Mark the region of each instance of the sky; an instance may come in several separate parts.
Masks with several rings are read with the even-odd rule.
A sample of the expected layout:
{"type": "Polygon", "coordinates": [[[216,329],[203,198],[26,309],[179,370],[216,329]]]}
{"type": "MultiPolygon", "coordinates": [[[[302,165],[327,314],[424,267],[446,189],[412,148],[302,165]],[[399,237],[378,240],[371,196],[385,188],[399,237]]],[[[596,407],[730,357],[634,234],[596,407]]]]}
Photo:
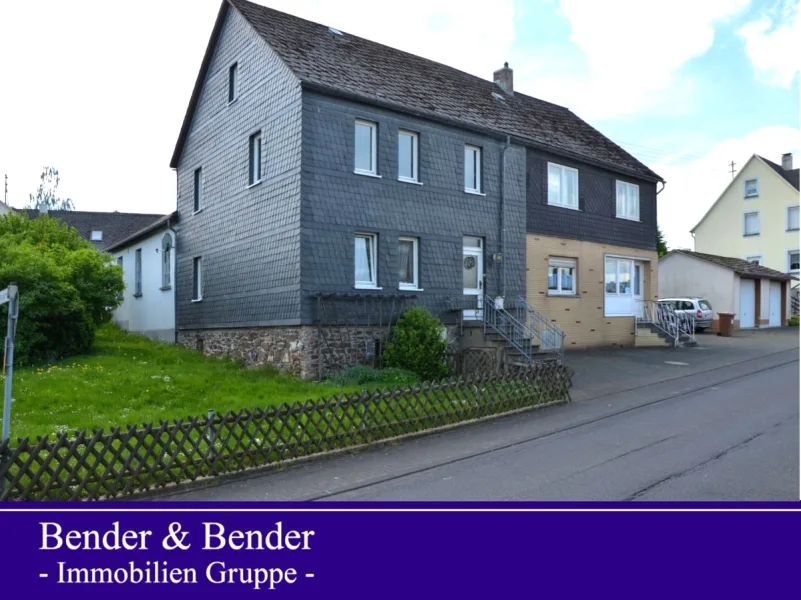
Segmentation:
{"type": "MultiPolygon", "coordinates": [[[[568,107],[661,175],[668,182],[658,198],[658,220],[670,247],[693,248],[690,231],[731,180],[730,163],[739,169],[754,152],[780,163],[782,153],[793,152],[796,167],[801,163],[799,127],[799,63],[801,55],[801,14],[798,0],[600,0],[417,0],[379,3],[375,0],[257,0],[272,7],[453,66],[486,79],[507,60],[514,71],[515,90],[568,107]]],[[[0,176],[7,173],[9,204],[23,208],[38,185],[43,166],[57,167],[61,177],[58,196],[71,198],[77,210],[165,213],[175,209],[175,174],[168,165],[219,6],[219,0],[140,0],[133,2],[39,0],[0,4],[0,176]]]]}

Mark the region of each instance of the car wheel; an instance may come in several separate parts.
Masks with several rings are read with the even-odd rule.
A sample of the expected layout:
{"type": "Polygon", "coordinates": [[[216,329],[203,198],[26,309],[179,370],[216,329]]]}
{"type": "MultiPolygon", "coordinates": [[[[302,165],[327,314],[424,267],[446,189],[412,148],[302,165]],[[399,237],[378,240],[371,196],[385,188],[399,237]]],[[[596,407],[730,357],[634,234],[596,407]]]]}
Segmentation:
{"type": "Polygon", "coordinates": [[[696,332],[698,333],[702,333],[707,329],[704,327],[698,327],[700,328],[696,328],[696,332]]]}

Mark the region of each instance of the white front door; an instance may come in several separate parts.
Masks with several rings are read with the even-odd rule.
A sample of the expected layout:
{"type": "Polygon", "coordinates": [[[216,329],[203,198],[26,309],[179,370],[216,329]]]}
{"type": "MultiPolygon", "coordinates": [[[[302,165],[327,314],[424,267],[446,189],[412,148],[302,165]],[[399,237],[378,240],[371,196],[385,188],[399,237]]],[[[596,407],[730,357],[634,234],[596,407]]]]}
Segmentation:
{"type": "Polygon", "coordinates": [[[643,303],[644,295],[644,265],[641,263],[634,263],[633,288],[634,313],[638,318],[642,318],[644,309],[643,303]]]}
{"type": "Polygon", "coordinates": [[[464,295],[468,297],[468,306],[476,307],[464,309],[463,315],[465,319],[474,320],[482,318],[483,294],[483,253],[481,248],[468,247],[464,247],[463,252],[463,275],[464,295]]]}
{"type": "Polygon", "coordinates": [[[739,322],[741,328],[753,328],[755,325],[755,280],[749,279],[741,278],[740,283],[740,293],[739,322]]]}
{"type": "Polygon", "coordinates": [[[773,327],[777,327],[781,325],[781,315],[782,311],[781,302],[781,282],[771,281],[769,291],[769,326],[773,327]]]}

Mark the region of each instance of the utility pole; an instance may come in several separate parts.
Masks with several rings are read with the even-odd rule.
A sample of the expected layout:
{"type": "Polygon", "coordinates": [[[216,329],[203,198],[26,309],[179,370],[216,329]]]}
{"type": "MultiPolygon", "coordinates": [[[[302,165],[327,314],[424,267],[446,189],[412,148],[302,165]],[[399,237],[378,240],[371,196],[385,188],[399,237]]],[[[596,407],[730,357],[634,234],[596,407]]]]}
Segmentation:
{"type": "Polygon", "coordinates": [[[736,171],[735,166],[736,162],[732,161],[729,166],[730,166],[730,171],[732,178],[733,179],[734,179],[734,175],[736,171]]]}

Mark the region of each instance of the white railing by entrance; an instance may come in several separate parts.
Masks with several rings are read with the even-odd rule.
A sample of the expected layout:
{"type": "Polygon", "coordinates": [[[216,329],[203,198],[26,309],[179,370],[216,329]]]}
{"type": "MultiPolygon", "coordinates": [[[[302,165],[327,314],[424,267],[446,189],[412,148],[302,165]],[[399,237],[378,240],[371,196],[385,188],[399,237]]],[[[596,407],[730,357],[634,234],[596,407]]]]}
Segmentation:
{"type": "Polygon", "coordinates": [[[635,336],[639,325],[650,324],[658,326],[672,342],[674,347],[678,346],[687,341],[695,341],[696,316],[692,314],[674,310],[666,304],[651,300],[637,301],[637,316],[635,320],[635,336]]]}
{"type": "Polygon", "coordinates": [[[546,316],[532,308],[522,296],[518,296],[515,300],[515,304],[512,310],[516,316],[518,320],[525,324],[532,333],[541,352],[549,352],[555,354],[557,358],[561,361],[563,357],[565,333],[562,329],[552,323],[552,321],[546,316]]]}

